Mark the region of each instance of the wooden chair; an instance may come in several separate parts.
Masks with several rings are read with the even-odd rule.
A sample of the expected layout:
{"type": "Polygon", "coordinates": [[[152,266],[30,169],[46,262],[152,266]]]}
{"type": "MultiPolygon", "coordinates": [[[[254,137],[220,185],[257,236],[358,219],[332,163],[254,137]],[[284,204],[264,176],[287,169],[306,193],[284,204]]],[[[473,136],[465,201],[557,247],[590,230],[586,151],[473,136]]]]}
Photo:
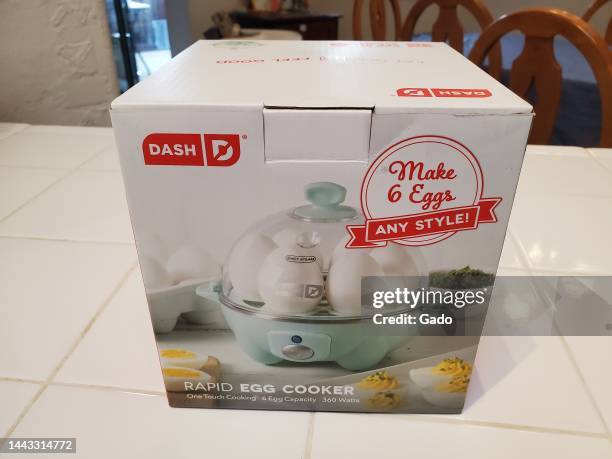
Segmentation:
{"type": "MultiPolygon", "coordinates": [[[[385,0],[369,0],[370,23],[372,35],[372,39],[376,41],[382,41],[386,39],[386,11],[385,0]]],[[[354,40],[362,40],[363,36],[361,23],[363,6],[364,0],[354,0],[353,9],[353,36],[354,40]]],[[[399,40],[401,29],[401,14],[398,0],[389,0],[393,12],[394,32],[392,40],[399,40]]]]}
{"type": "MultiPolygon", "coordinates": [[[[458,7],[463,7],[475,18],[482,31],[493,22],[493,17],[482,0],[418,0],[410,10],[404,22],[401,33],[401,40],[408,41],[412,40],[416,24],[426,9],[436,4],[440,10],[432,30],[432,41],[447,41],[450,46],[463,54],[464,50],[464,31],[458,16],[458,7]]],[[[501,46],[495,45],[489,54],[489,73],[496,78],[500,78],[502,65],[501,58],[501,46]]]]}
{"type": "Polygon", "coordinates": [[[490,49],[505,35],[510,32],[518,31],[525,35],[525,43],[522,52],[513,63],[510,72],[510,88],[521,97],[525,97],[533,85],[537,95],[535,106],[536,116],[529,140],[532,143],[543,144],[548,143],[553,131],[561,94],[562,70],[554,55],[554,37],[559,34],[569,41],[583,54],[593,71],[599,88],[601,102],[602,126],[600,137],[601,146],[612,147],[612,57],[604,40],[593,27],[580,18],[565,11],[551,8],[534,8],[519,11],[502,17],[491,25],[481,34],[469,56],[474,63],[481,64],[490,49]]]}
{"type": "MultiPolygon", "coordinates": [[[[583,19],[587,22],[589,22],[595,13],[603,6],[611,0],[594,0],[592,4],[591,4],[586,12],[583,16],[583,19]]],[[[608,45],[612,45],[612,19],[611,17],[608,23],[605,34],[605,39],[608,45]]]]}

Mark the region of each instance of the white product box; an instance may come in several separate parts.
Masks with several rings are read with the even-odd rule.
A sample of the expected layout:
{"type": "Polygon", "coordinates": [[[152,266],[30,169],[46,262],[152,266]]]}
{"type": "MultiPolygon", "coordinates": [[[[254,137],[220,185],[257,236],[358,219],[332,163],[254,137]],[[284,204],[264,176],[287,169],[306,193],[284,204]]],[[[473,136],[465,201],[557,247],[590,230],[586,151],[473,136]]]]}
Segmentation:
{"type": "Polygon", "coordinates": [[[143,277],[170,401],[173,406],[352,411],[457,412],[462,408],[478,336],[442,337],[438,329],[482,314],[482,308],[423,302],[409,304],[393,293],[410,291],[467,292],[461,285],[449,285],[448,278],[470,280],[471,291],[489,288],[499,260],[533,114],[532,107],[444,43],[200,41],[173,59],[170,63],[114,101],[111,112],[143,277]],[[434,324],[425,323],[422,310],[434,324]]]}

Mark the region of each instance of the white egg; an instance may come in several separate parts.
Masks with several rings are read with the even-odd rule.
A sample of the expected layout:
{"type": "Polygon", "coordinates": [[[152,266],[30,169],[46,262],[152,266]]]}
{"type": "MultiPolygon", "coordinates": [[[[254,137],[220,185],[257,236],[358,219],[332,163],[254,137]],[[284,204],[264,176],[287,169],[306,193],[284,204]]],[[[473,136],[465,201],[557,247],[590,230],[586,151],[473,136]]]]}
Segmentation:
{"type": "Polygon", "coordinates": [[[211,256],[192,245],[185,245],[180,248],[171,255],[166,265],[166,269],[175,284],[188,279],[199,279],[219,275],[219,265],[213,260],[211,256]]]}
{"type": "Polygon", "coordinates": [[[460,409],[464,404],[466,396],[466,392],[442,392],[438,391],[434,388],[427,388],[422,391],[423,398],[433,405],[444,408],[460,409]]]}
{"type": "Polygon", "coordinates": [[[265,260],[259,273],[258,280],[259,293],[265,304],[265,308],[275,312],[294,314],[305,313],[311,311],[319,304],[323,294],[324,282],[320,267],[316,257],[308,253],[304,255],[300,253],[300,247],[294,246],[293,248],[281,247],[272,252],[265,260]]]}
{"type": "Polygon", "coordinates": [[[412,289],[417,289],[425,285],[426,279],[422,277],[424,273],[419,267],[419,260],[415,259],[420,252],[418,249],[414,250],[394,243],[388,243],[386,247],[373,248],[369,255],[376,259],[383,269],[385,276],[402,277],[402,280],[396,279],[392,285],[394,286],[412,289]]]}
{"type": "Polygon", "coordinates": [[[198,370],[204,367],[208,361],[209,357],[210,356],[199,354],[195,352],[180,348],[173,348],[169,349],[160,349],[159,354],[162,367],[177,367],[197,369],[198,370]]]}
{"type": "Polygon", "coordinates": [[[251,233],[241,239],[233,248],[230,254],[228,262],[228,271],[233,287],[239,298],[252,301],[261,301],[258,288],[258,273],[263,261],[277,246],[270,238],[256,233],[251,233]]]}
{"type": "Polygon", "coordinates": [[[407,252],[404,247],[393,243],[388,243],[386,247],[373,248],[370,254],[381,266],[386,276],[419,276],[420,274],[419,270],[411,256],[407,252]]]}
{"type": "Polygon", "coordinates": [[[165,264],[169,255],[168,247],[158,236],[152,233],[144,231],[139,232],[135,232],[137,247],[139,254],[148,256],[155,259],[162,264],[165,264]]]}
{"type": "Polygon", "coordinates": [[[362,277],[367,276],[383,276],[384,272],[376,260],[366,253],[358,249],[347,250],[347,253],[332,263],[327,279],[326,288],[327,299],[336,312],[343,315],[359,315],[361,312],[361,285],[362,277]]]}
{"type": "Polygon", "coordinates": [[[332,264],[337,261],[341,258],[346,254],[353,253],[356,251],[363,253],[369,254],[372,249],[364,248],[354,249],[350,249],[346,248],[346,244],[351,240],[351,235],[347,235],[341,239],[335,247],[332,252],[330,263],[332,264]]]}
{"type": "Polygon", "coordinates": [[[167,391],[176,392],[183,392],[189,390],[196,389],[198,383],[204,385],[212,380],[212,377],[208,374],[199,370],[191,368],[175,367],[167,367],[162,368],[162,372],[165,385],[167,391]]]}
{"type": "Polygon", "coordinates": [[[172,279],[164,267],[155,259],[146,255],[140,255],[140,266],[144,284],[147,289],[157,289],[167,287],[172,285],[172,279]]]}
{"type": "Polygon", "coordinates": [[[439,375],[433,373],[434,367],[424,367],[410,370],[409,374],[412,381],[417,385],[422,388],[430,388],[440,383],[449,381],[452,377],[445,375],[439,375]]]}

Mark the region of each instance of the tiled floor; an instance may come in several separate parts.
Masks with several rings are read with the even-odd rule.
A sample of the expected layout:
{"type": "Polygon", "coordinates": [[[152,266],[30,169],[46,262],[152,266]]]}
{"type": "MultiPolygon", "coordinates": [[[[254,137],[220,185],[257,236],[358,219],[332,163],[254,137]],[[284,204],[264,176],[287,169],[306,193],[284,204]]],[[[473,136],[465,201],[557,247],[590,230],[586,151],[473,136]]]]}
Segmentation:
{"type": "MultiPolygon", "coordinates": [[[[102,458],[260,457],[265,458],[407,457],[508,458],[555,457],[612,458],[612,367],[609,363],[610,338],[488,337],[482,340],[465,411],[461,416],[357,415],[349,414],[190,410],[170,409],[166,403],[134,248],[111,130],[0,124],[0,383],[0,436],[77,436],[79,457],[102,458]]],[[[535,272],[612,274],[610,247],[598,244],[612,233],[612,200],[612,151],[573,148],[529,147],[501,263],[503,272],[514,274],[535,272]]]]}

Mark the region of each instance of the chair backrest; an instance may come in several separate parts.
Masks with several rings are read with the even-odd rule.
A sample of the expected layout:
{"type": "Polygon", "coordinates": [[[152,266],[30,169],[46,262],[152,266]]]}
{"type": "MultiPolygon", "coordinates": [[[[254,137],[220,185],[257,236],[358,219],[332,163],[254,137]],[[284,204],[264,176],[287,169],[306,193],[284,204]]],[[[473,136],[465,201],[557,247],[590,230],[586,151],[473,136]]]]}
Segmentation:
{"type": "Polygon", "coordinates": [[[502,17],[488,27],[481,35],[475,44],[469,56],[473,62],[480,65],[491,48],[505,35],[511,32],[520,31],[525,37],[525,42],[522,52],[513,63],[510,72],[510,88],[521,97],[526,97],[531,88],[535,88],[537,99],[535,106],[536,117],[529,139],[531,143],[543,144],[548,143],[553,131],[560,100],[562,80],[562,70],[554,55],[554,37],[560,35],[573,44],[587,60],[595,76],[599,89],[601,102],[602,126],[600,137],[601,146],[612,147],[612,57],[604,40],[593,27],[580,18],[565,11],[551,8],[534,8],[519,11],[502,17]]]}
{"type": "MultiPolygon", "coordinates": [[[[588,22],[589,22],[595,13],[607,3],[611,0],[594,0],[593,2],[583,16],[583,19],[588,22]]],[[[612,45],[612,16],[607,25],[605,35],[605,39],[608,45],[612,45]]]]}
{"type": "MultiPolygon", "coordinates": [[[[386,39],[386,0],[369,0],[370,23],[372,35],[372,39],[376,41],[382,41],[386,39]]],[[[364,0],[354,0],[353,9],[353,39],[358,40],[363,39],[362,26],[362,13],[364,0]]],[[[401,14],[398,0],[389,0],[393,14],[394,30],[392,40],[398,40],[400,36],[401,26],[401,14]]]]}
{"type": "MultiPolygon", "coordinates": [[[[464,31],[458,15],[458,7],[463,7],[475,18],[482,30],[493,22],[493,17],[482,0],[418,0],[410,10],[404,22],[401,33],[401,39],[405,41],[412,40],[417,22],[427,8],[434,5],[438,5],[439,13],[431,31],[432,41],[447,41],[449,45],[463,54],[464,48],[464,31]]],[[[495,46],[489,54],[489,73],[497,78],[501,77],[501,46],[495,46]]]]}

